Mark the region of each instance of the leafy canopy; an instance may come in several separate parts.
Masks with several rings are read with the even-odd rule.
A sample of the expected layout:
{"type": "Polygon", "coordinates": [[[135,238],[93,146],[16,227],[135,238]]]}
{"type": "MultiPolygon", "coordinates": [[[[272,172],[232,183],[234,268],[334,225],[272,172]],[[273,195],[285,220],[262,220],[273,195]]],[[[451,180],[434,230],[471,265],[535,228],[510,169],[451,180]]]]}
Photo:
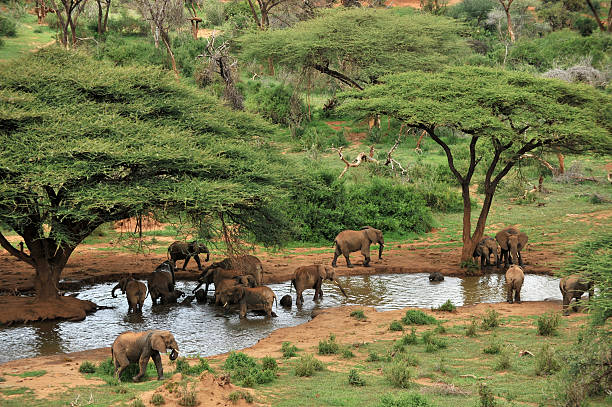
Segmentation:
{"type": "Polygon", "coordinates": [[[222,214],[248,228],[264,243],[275,243],[279,237],[279,219],[271,203],[279,193],[278,184],[283,165],[279,154],[267,144],[268,135],[276,129],[255,116],[233,111],[220,105],[216,98],[179,84],[161,70],[138,67],[115,67],[110,64],[92,60],[83,55],[55,50],[45,50],[12,63],[0,65],[0,144],[0,222],[31,239],[47,237],[58,243],[77,244],[99,224],[156,209],[187,212],[197,217],[222,214]]]}
{"type": "Polygon", "coordinates": [[[304,68],[325,67],[341,72],[361,84],[371,83],[384,74],[412,70],[437,71],[444,65],[458,62],[471,52],[462,36],[465,30],[464,26],[449,18],[417,13],[402,16],[390,9],[352,8],[325,10],[316,18],[301,22],[290,28],[279,30],[271,30],[249,34],[238,39],[244,60],[258,60],[265,63],[270,57],[274,63],[298,71],[304,68]]]}

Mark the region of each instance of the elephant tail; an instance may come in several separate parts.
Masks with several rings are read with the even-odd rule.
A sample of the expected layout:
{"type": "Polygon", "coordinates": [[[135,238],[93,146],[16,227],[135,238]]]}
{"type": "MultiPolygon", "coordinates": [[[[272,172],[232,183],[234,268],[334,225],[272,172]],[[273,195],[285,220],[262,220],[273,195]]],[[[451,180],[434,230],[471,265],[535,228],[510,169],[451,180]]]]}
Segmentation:
{"type": "Polygon", "coordinates": [[[273,296],[275,303],[277,311],[278,309],[278,305],[277,298],[276,294],[274,294],[274,298],[273,296]]]}
{"type": "Polygon", "coordinates": [[[290,293],[289,291],[290,295],[292,291],[292,287],[295,286],[295,279],[291,279],[293,280],[290,280],[290,293]]]}

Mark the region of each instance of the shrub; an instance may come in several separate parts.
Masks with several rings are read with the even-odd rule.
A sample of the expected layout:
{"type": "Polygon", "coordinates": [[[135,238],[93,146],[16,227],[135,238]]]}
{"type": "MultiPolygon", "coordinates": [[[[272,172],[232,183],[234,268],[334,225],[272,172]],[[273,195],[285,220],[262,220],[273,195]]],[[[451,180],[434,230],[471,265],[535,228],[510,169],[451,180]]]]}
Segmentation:
{"type": "Polygon", "coordinates": [[[418,343],[418,341],[415,328],[412,328],[410,334],[407,334],[402,337],[401,342],[406,345],[413,345],[418,343]]]}
{"type": "Polygon", "coordinates": [[[396,360],[384,369],[384,375],[387,379],[394,387],[403,388],[408,388],[411,384],[412,373],[409,367],[404,363],[400,360],[396,360]]]}
{"type": "Polygon", "coordinates": [[[289,358],[297,356],[297,348],[296,346],[291,344],[291,342],[283,342],[281,348],[282,353],[284,358],[289,358]]]}
{"type": "Polygon", "coordinates": [[[499,343],[495,342],[491,342],[488,346],[483,349],[483,353],[488,354],[499,354],[501,351],[501,346],[499,343]]]}
{"type": "Polygon", "coordinates": [[[456,306],[452,303],[450,299],[443,304],[436,308],[432,308],[432,310],[449,312],[453,312],[456,310],[456,306]]]}
{"type": "Polygon", "coordinates": [[[510,353],[507,351],[502,351],[499,356],[494,367],[494,370],[499,371],[509,370],[511,368],[511,364],[510,353]]]}
{"type": "Polygon", "coordinates": [[[3,13],[4,14],[0,14],[0,36],[15,37],[16,35],[16,26],[17,26],[16,22],[13,18],[8,15],[3,13]]]}
{"type": "Polygon", "coordinates": [[[348,382],[350,385],[357,386],[365,386],[366,384],[365,380],[359,376],[357,370],[353,369],[351,369],[348,376],[348,382]]]}
{"type": "Polygon", "coordinates": [[[476,337],[477,335],[477,321],[474,319],[472,319],[471,324],[466,327],[466,336],[471,337],[476,337]]]}
{"type": "Polygon", "coordinates": [[[202,7],[204,14],[206,22],[207,23],[214,27],[217,26],[221,26],[225,21],[226,17],[224,4],[218,0],[207,0],[202,3],[202,7]]]}
{"type": "Polygon", "coordinates": [[[262,366],[264,370],[268,370],[275,371],[278,369],[278,365],[276,361],[273,357],[269,356],[265,356],[262,360],[262,366]]]}
{"type": "Polygon", "coordinates": [[[434,330],[433,332],[437,334],[445,334],[447,332],[445,327],[442,324],[438,324],[438,325],[434,330]]]}
{"type": "Polygon", "coordinates": [[[196,391],[193,388],[189,389],[188,385],[186,384],[179,389],[178,393],[179,397],[178,404],[182,406],[189,407],[197,406],[198,403],[196,391]]]}
{"type": "Polygon", "coordinates": [[[397,395],[389,394],[385,394],[381,399],[377,407],[433,407],[433,405],[428,399],[421,395],[417,393],[400,393],[397,395]]]}
{"type": "Polygon", "coordinates": [[[389,330],[394,331],[403,331],[403,327],[401,323],[398,321],[394,321],[390,324],[389,329],[389,330]]]}
{"type": "Polygon", "coordinates": [[[273,123],[287,125],[293,125],[301,123],[305,117],[305,106],[300,96],[289,86],[280,84],[269,86],[262,85],[260,81],[254,85],[254,92],[248,95],[245,105],[252,111],[260,114],[273,123]]]}
{"type": "Polygon", "coordinates": [[[113,376],[115,371],[115,368],[112,359],[110,357],[99,363],[97,368],[96,369],[96,373],[103,375],[113,376]]]}
{"type": "Polygon", "coordinates": [[[499,321],[499,313],[493,309],[489,309],[487,313],[483,319],[481,324],[481,328],[485,330],[490,330],[499,326],[500,322],[499,321]]]}
{"type": "Polygon", "coordinates": [[[427,345],[425,350],[428,352],[434,352],[438,350],[438,349],[442,349],[447,347],[447,343],[441,338],[436,337],[434,331],[428,331],[423,333],[422,338],[423,343],[427,345]]]}
{"type": "Polygon", "coordinates": [[[191,367],[185,357],[181,357],[176,360],[176,372],[182,373],[186,375],[200,375],[202,372],[207,371],[212,372],[212,368],[210,367],[207,360],[203,358],[199,357],[198,359],[198,363],[191,367]]]}
{"type": "MultiPolygon", "coordinates": [[[[463,211],[463,200],[460,192],[450,185],[439,183],[426,182],[416,186],[416,190],[421,193],[426,202],[426,206],[437,212],[451,213],[455,213],[463,211]]],[[[475,207],[475,202],[471,205],[475,207]]]]}
{"type": "Polygon", "coordinates": [[[364,313],[363,310],[355,310],[350,313],[350,316],[355,318],[359,320],[363,320],[367,319],[367,318],[364,313]]]}
{"type": "MultiPolygon", "coordinates": [[[[130,13],[125,9],[121,9],[119,16],[110,16],[107,23],[107,27],[108,31],[125,35],[133,35],[146,36],[150,31],[150,25],[143,19],[130,13]]],[[[95,26],[93,30],[97,30],[97,22],[94,22],[95,26]]]]}
{"type": "Polygon", "coordinates": [[[393,354],[397,353],[401,353],[405,352],[405,347],[402,342],[401,340],[395,342],[392,348],[392,352],[393,354]]]}
{"type": "Polygon", "coordinates": [[[407,353],[403,353],[398,356],[397,360],[399,360],[403,361],[406,365],[413,366],[417,366],[419,365],[419,361],[414,355],[407,353]]]}
{"type": "Polygon", "coordinates": [[[535,371],[536,375],[540,376],[544,376],[552,374],[560,370],[561,366],[555,354],[555,351],[548,344],[544,344],[539,352],[535,355],[535,371]]]}
{"type": "Polygon", "coordinates": [[[229,400],[233,402],[233,403],[237,403],[241,398],[245,400],[248,403],[252,403],[254,400],[252,394],[249,393],[245,391],[237,391],[239,390],[231,392],[228,396],[229,400]]]}
{"type": "MultiPolygon", "coordinates": [[[[276,379],[275,369],[268,369],[261,366],[256,363],[255,359],[241,352],[231,352],[224,365],[224,369],[229,372],[232,378],[246,387],[252,387],[258,384],[270,383],[276,379]]],[[[271,365],[270,361],[264,358],[264,362],[269,366],[271,365]]]]}
{"type": "Polygon", "coordinates": [[[539,316],[537,320],[537,329],[538,335],[545,336],[552,336],[557,334],[557,329],[559,325],[560,319],[558,314],[554,313],[550,313],[548,314],[544,314],[539,316]]]}
{"type": "Polygon", "coordinates": [[[339,344],[335,342],[335,335],[330,333],[329,340],[323,340],[319,341],[318,349],[318,353],[322,355],[334,354],[338,353],[340,348],[339,344]]]}
{"type": "Polygon", "coordinates": [[[96,372],[96,368],[94,364],[88,361],[83,361],[79,367],[79,372],[82,373],[94,373],[96,372]]]}
{"type": "Polygon", "coordinates": [[[493,394],[492,392],[485,383],[481,383],[479,387],[479,402],[478,406],[481,407],[495,407],[496,405],[495,399],[493,394]]]}
{"type": "Polygon", "coordinates": [[[295,375],[301,377],[308,377],[313,375],[315,371],[320,371],[324,369],[323,363],[311,355],[306,355],[299,358],[295,366],[295,375]]]}
{"type": "Polygon", "coordinates": [[[136,399],[129,405],[132,407],[146,407],[144,403],[141,399],[136,399]]]}
{"type": "Polygon", "coordinates": [[[381,358],[377,353],[372,351],[372,353],[371,351],[366,359],[367,362],[376,362],[381,360],[381,358]]]}
{"type": "Polygon", "coordinates": [[[348,348],[346,348],[342,350],[342,357],[345,358],[351,358],[355,357],[354,353],[348,348]]]}
{"type": "Polygon", "coordinates": [[[165,404],[165,400],[163,396],[161,394],[157,393],[153,395],[151,399],[151,404],[155,405],[156,406],[164,405],[165,404]]]}
{"type": "Polygon", "coordinates": [[[402,320],[403,323],[408,325],[413,324],[420,325],[433,324],[437,322],[436,318],[427,314],[422,311],[418,310],[408,310],[402,320]]]}

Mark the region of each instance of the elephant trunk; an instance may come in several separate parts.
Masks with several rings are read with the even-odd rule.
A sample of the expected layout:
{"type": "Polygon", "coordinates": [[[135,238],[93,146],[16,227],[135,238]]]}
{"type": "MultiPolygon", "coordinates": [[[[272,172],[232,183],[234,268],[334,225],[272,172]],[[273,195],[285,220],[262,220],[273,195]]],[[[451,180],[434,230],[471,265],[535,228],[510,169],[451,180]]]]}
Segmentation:
{"type": "Polygon", "coordinates": [[[176,360],[178,356],[178,351],[174,349],[173,348],[169,357],[170,360],[176,360]]]}
{"type": "Polygon", "coordinates": [[[202,286],[204,282],[202,281],[200,281],[196,287],[192,290],[192,293],[194,293],[202,286]]]}
{"type": "Polygon", "coordinates": [[[111,294],[113,298],[117,298],[117,295],[116,297],[115,292],[116,290],[121,288],[119,284],[118,284],[112,289],[111,294]]]}
{"type": "Polygon", "coordinates": [[[384,247],[384,243],[385,242],[381,241],[379,243],[379,259],[382,259],[382,255],[384,247]]]}
{"type": "Polygon", "coordinates": [[[342,293],[345,297],[346,298],[348,298],[348,296],[343,288],[340,284],[338,280],[334,280],[337,285],[341,291],[342,293]]]}
{"type": "Polygon", "coordinates": [[[210,257],[210,253],[208,251],[207,253],[206,260],[204,261],[208,262],[210,257]]]}

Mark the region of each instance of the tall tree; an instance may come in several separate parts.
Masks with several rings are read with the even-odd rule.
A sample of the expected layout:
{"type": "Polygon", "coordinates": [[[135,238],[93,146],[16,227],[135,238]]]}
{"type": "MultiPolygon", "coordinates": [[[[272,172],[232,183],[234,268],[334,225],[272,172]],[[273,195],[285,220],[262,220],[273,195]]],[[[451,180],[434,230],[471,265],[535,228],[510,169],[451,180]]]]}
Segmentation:
{"type": "Polygon", "coordinates": [[[98,8],[98,13],[97,28],[98,36],[101,37],[107,30],[108,17],[110,9],[111,4],[111,0],[96,0],[98,8]]]}
{"type": "Polygon", "coordinates": [[[376,82],[378,77],[390,73],[409,70],[435,71],[446,64],[458,62],[471,53],[467,44],[461,36],[466,28],[452,19],[426,14],[399,15],[393,10],[363,9],[324,10],[320,16],[297,24],[287,29],[253,33],[240,37],[238,41],[242,51],[242,58],[249,61],[257,60],[265,64],[270,57],[275,63],[297,72],[303,72],[304,68],[313,69],[330,76],[348,86],[359,89],[376,82]]]}
{"type": "Polygon", "coordinates": [[[85,7],[87,0],[60,0],[61,8],[58,7],[55,0],[49,0],[57,16],[61,32],[60,43],[66,48],[68,48],[75,45],[77,40],[77,27],[78,19],[85,7]]]}
{"type": "Polygon", "coordinates": [[[599,27],[602,32],[612,32],[612,0],[608,6],[608,13],[606,21],[606,24],[604,24],[601,16],[600,18],[598,7],[597,9],[591,0],[586,0],[587,5],[593,14],[599,27]]]}
{"type": "Polygon", "coordinates": [[[612,152],[612,97],[587,86],[570,84],[561,81],[541,78],[525,73],[470,67],[456,67],[437,73],[412,72],[383,77],[380,84],[371,86],[363,91],[346,93],[341,108],[366,115],[386,114],[397,118],[409,126],[424,130],[444,150],[450,169],[461,188],[464,204],[462,261],[470,259],[475,247],[482,237],[495,191],[500,182],[526,152],[551,148],[578,151],[612,152]],[[474,230],[472,231],[470,188],[479,165],[483,166],[484,201],[474,230]],[[440,132],[443,127],[464,135],[470,139],[467,161],[457,159],[465,152],[446,143],[440,132]]]}
{"type": "Polygon", "coordinates": [[[75,248],[100,224],[158,210],[187,214],[199,222],[223,217],[225,223],[235,225],[248,231],[254,239],[269,244],[277,243],[285,227],[274,206],[284,168],[282,158],[265,140],[276,129],[255,116],[234,111],[219,105],[216,98],[176,83],[167,74],[158,70],[132,67],[118,68],[103,62],[92,60],[77,53],[68,54],[59,50],[43,50],[35,54],[0,66],[0,141],[3,147],[0,153],[0,222],[21,237],[28,249],[23,251],[16,249],[0,230],[0,245],[12,255],[31,265],[36,270],[35,287],[38,298],[44,301],[59,301],[57,286],[63,269],[75,248]]]}

